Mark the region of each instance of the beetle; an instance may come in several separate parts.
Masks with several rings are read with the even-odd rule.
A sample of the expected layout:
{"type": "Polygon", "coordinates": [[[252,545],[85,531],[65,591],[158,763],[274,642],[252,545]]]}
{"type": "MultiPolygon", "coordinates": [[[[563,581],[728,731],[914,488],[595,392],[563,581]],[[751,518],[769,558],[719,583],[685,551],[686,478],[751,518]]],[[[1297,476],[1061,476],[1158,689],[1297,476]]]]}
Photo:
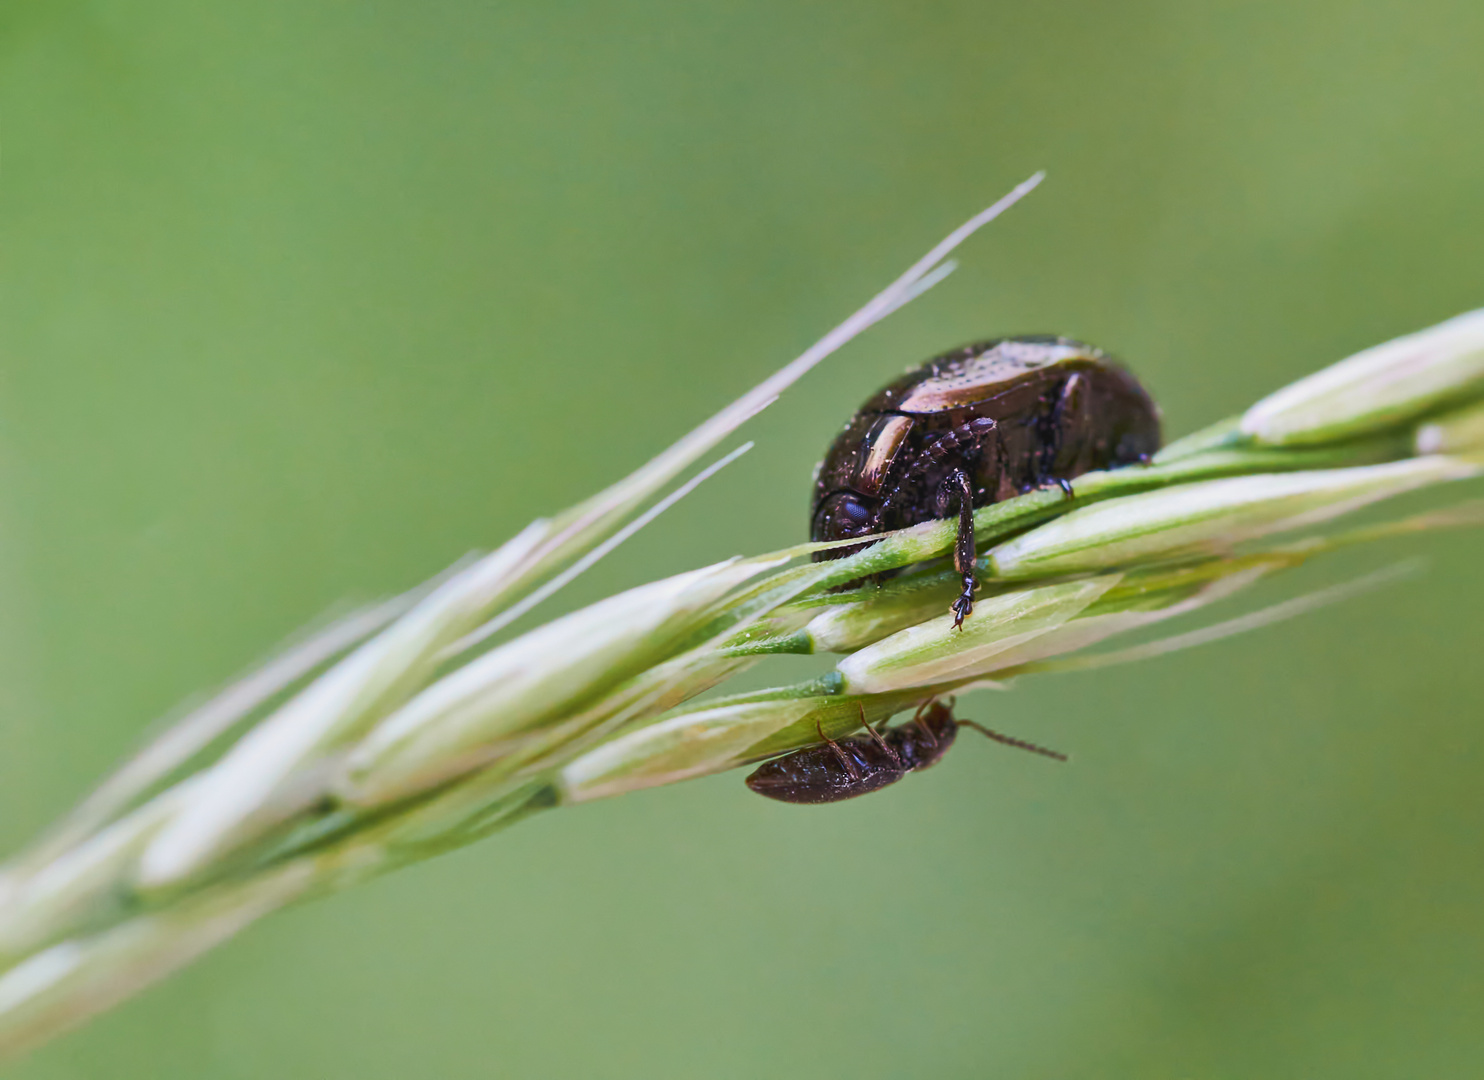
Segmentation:
{"type": "MultiPolygon", "coordinates": [[[[834,541],[899,529],[958,511],[954,563],[964,586],[951,608],[957,628],[971,612],[976,584],[973,509],[1054,483],[1072,497],[1071,480],[1085,472],[1147,462],[1161,445],[1160,413],[1152,398],[1128,371],[1097,347],[1059,336],[1021,336],[979,342],[939,355],[910,370],[869,399],[848,421],[816,470],[812,508],[811,540],[834,541]]],[[[868,546],[864,543],[814,553],[815,560],[845,557],[868,546]]]]}
{"type": "Polygon", "coordinates": [[[866,722],[863,704],[860,715],[867,734],[831,740],[819,729],[824,745],[808,747],[765,762],[745,779],[752,791],[776,800],[799,804],[823,804],[860,796],[897,782],[909,773],[936,765],[953,743],[960,726],[969,726],[996,741],[1066,762],[1066,755],[992,731],[970,720],[955,718],[951,705],[932,699],[922,705],[908,722],[879,732],[866,722]]]}

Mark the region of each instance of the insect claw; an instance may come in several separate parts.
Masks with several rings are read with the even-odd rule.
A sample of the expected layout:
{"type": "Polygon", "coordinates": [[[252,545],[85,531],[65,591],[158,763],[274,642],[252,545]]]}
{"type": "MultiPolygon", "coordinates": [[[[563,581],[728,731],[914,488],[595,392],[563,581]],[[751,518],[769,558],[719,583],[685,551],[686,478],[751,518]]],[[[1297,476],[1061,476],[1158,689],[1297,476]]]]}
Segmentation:
{"type": "Polygon", "coordinates": [[[973,600],[971,595],[966,591],[953,602],[951,609],[954,614],[954,628],[961,630],[964,620],[972,613],[973,605],[973,600]]]}

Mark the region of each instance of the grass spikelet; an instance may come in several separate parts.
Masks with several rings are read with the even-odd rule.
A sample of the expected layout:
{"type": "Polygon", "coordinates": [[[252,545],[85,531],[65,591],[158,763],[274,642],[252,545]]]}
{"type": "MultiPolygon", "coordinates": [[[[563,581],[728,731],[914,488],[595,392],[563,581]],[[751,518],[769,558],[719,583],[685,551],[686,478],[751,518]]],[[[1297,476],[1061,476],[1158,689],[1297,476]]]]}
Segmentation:
{"type": "Polygon", "coordinates": [[[813,365],[944,277],[952,249],[1036,186],[1039,173],[945,239],[888,288],[783,369],[617,484],[402,599],[352,615],[294,646],[161,735],[34,846],[0,868],[0,1053],[33,1045],[131,995],[274,909],[472,842],[541,811],[734,768],[883,721],[932,697],[1038,673],[1084,669],[1155,656],[1268,624],[1378,584],[1376,577],[1140,645],[1089,655],[1088,648],[1237,598],[1252,584],[1335,550],[1389,537],[1484,523],[1476,502],[1339,532],[1316,531],[1361,508],[1404,493],[1476,477],[1484,466],[1484,311],[1375,347],[1275,393],[1240,416],[1171,443],[1151,464],[1078,477],[1072,494],[1038,490],[975,511],[981,590],[974,612],[959,631],[946,609],[959,586],[947,560],[955,525],[938,520],[888,535],[848,558],[810,563],[816,544],[725,562],[636,587],[507,640],[490,640],[736,454],[664,496],[679,478],[813,365]],[[702,699],[737,673],[784,653],[834,655],[833,666],[811,681],[751,693],[702,699]],[[241,732],[215,758],[184,768],[230,732],[241,732]],[[882,585],[859,583],[899,568],[911,568],[882,585]]]}

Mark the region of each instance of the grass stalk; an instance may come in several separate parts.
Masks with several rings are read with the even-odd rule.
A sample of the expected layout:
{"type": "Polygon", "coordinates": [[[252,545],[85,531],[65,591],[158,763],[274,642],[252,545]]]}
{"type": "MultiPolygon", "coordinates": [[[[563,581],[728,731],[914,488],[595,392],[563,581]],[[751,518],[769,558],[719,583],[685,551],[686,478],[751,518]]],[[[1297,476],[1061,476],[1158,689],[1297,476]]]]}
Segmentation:
{"type": "Polygon", "coordinates": [[[1475,503],[1326,535],[1329,522],[1398,495],[1476,477],[1484,466],[1484,312],[1472,313],[1346,359],[1267,398],[1242,415],[1170,444],[1151,464],[1078,477],[1071,497],[1056,489],[1031,492],[975,512],[982,595],[961,631],[946,612],[957,582],[946,561],[955,526],[942,520],[899,531],[842,560],[810,562],[818,544],[713,565],[632,589],[503,641],[507,627],[735,455],[664,496],[677,479],[815,364],[946,275],[950,250],[1033,188],[1039,174],[962,227],[804,354],[617,484],[399,600],[357,613],[295,645],[165,732],[32,847],[0,868],[0,1052],[30,1047],[126,998],[273,910],[474,841],[539,811],[734,768],[885,720],[934,696],[1046,673],[1142,659],[1266,625],[1376,584],[1375,577],[1163,639],[1101,654],[1084,650],[1237,597],[1250,586],[1341,547],[1484,521],[1475,503]],[[807,683],[701,700],[739,672],[783,653],[830,654],[834,667],[807,683]],[[880,585],[857,583],[903,567],[906,572],[880,585]]]}

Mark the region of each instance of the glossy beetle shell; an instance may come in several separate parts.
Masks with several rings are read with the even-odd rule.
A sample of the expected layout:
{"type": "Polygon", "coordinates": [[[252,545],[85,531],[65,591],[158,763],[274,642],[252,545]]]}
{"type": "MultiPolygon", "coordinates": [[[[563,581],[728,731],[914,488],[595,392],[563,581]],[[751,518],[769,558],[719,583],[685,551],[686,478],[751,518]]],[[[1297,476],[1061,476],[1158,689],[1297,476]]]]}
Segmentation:
{"type": "MultiPolygon", "coordinates": [[[[1085,472],[1146,461],[1161,445],[1159,409],[1133,376],[1096,347],[1065,338],[1047,336],[1008,338],[974,344],[931,359],[887,386],[865,403],[835,439],[815,477],[811,539],[836,540],[902,528],[940,516],[934,498],[950,467],[962,467],[969,474],[975,508],[1054,482],[1068,481],[1085,472]],[[963,449],[931,457],[930,447],[949,433],[973,432],[963,449]],[[992,437],[979,435],[991,425],[966,426],[983,417],[994,421],[992,437]]],[[[857,549],[845,548],[819,553],[816,558],[837,558],[857,549]]]]}
{"type": "Polygon", "coordinates": [[[799,804],[821,804],[856,797],[892,784],[911,772],[931,767],[944,755],[956,737],[958,726],[950,708],[936,702],[907,723],[882,731],[879,737],[862,734],[803,749],[764,763],[745,779],[750,790],[776,800],[799,804]]]}

